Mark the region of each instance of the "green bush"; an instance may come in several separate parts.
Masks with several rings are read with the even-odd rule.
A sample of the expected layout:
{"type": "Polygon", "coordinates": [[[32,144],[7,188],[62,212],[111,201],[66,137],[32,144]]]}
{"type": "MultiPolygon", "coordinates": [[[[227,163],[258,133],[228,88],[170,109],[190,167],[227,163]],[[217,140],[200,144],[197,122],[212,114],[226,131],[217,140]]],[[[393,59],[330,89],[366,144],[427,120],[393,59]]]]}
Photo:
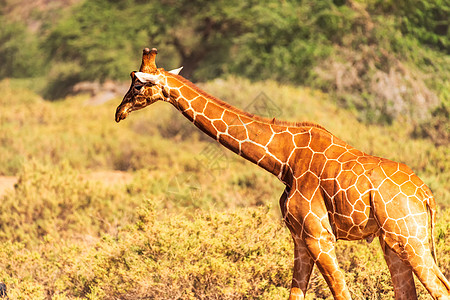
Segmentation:
{"type": "Polygon", "coordinates": [[[82,178],[79,173],[66,165],[55,168],[34,163],[26,164],[19,176],[14,190],[3,196],[2,204],[4,208],[0,216],[0,240],[19,242],[25,245],[36,245],[46,238],[61,239],[78,239],[82,240],[97,237],[107,232],[115,232],[122,222],[125,221],[133,215],[134,206],[132,201],[124,202],[124,198],[129,197],[126,193],[94,183],[91,183],[82,178]]]}
{"type": "Polygon", "coordinates": [[[46,56],[40,47],[40,42],[39,38],[29,32],[23,23],[9,21],[8,18],[0,14],[0,24],[3,24],[0,28],[0,60],[2,63],[0,70],[0,79],[13,77],[20,78],[39,76],[45,74],[46,56]]]}
{"type": "Polygon", "coordinates": [[[441,146],[448,146],[450,143],[450,100],[444,100],[441,104],[432,111],[432,118],[421,122],[415,129],[413,133],[414,137],[420,137],[424,138],[429,137],[433,140],[436,145],[441,146]]]}
{"type": "Polygon", "coordinates": [[[380,1],[376,0],[368,2],[372,10],[380,10],[386,14],[399,16],[401,30],[404,34],[412,36],[422,42],[426,44],[439,49],[445,52],[449,53],[450,41],[448,14],[450,11],[450,5],[445,1],[440,0],[424,1],[425,0],[417,1],[406,0],[398,1],[380,1]]]}
{"type": "Polygon", "coordinates": [[[68,62],[66,63],[54,64],[47,77],[48,82],[45,89],[43,93],[43,98],[50,100],[59,100],[64,98],[72,93],[72,87],[77,83],[81,81],[81,75],[80,75],[82,68],[80,65],[74,62],[68,62]]]}

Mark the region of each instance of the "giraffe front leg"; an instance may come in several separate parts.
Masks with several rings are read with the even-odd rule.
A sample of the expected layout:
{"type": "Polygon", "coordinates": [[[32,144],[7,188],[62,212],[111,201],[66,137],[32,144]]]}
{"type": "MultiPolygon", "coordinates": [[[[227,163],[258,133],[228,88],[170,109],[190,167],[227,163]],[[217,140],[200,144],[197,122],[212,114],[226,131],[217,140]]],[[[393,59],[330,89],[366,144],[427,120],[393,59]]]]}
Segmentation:
{"type": "Polygon", "coordinates": [[[344,274],[340,269],[337,260],[335,252],[335,243],[334,236],[324,229],[318,237],[308,236],[304,238],[307,249],[314,260],[327,283],[333,295],[334,299],[351,299],[350,293],[346,284],[344,274]]]}
{"type": "Polygon", "coordinates": [[[347,287],[344,276],[338,265],[335,252],[335,237],[327,220],[327,216],[325,212],[320,220],[317,214],[309,214],[303,218],[296,218],[291,214],[288,215],[291,225],[294,230],[290,228],[293,233],[296,250],[302,251],[308,254],[309,259],[304,255],[298,260],[298,268],[303,267],[308,260],[311,261],[306,264],[309,268],[308,273],[304,271],[295,273],[296,266],[294,265],[294,277],[291,292],[291,299],[302,299],[306,290],[307,285],[314,263],[317,265],[328,285],[335,299],[351,299],[350,293],[347,287]],[[301,224],[299,219],[304,219],[301,224]],[[298,280],[295,276],[298,273],[298,280]],[[297,298],[295,298],[296,295],[301,295],[297,298]]]}
{"type": "Polygon", "coordinates": [[[301,230],[296,222],[290,222],[294,219],[288,215],[287,202],[290,191],[287,187],[280,199],[280,206],[282,215],[286,225],[290,231],[294,242],[294,265],[293,276],[289,300],[303,300],[305,297],[307,288],[314,264],[313,260],[309,254],[306,246],[299,236],[301,230]],[[297,228],[293,226],[296,224],[297,228]]]}
{"type": "Polygon", "coordinates": [[[294,267],[293,276],[289,300],[303,300],[305,297],[308,284],[312,270],[314,266],[314,262],[309,254],[305,244],[300,238],[292,234],[295,246],[294,253],[294,267]]]}
{"type": "Polygon", "coordinates": [[[280,199],[280,206],[282,215],[286,225],[290,231],[294,242],[294,265],[293,276],[289,300],[303,300],[305,297],[308,284],[311,273],[314,266],[314,262],[307,250],[306,246],[299,236],[302,228],[295,228],[293,223],[289,220],[293,218],[288,216],[287,202],[290,191],[287,187],[280,199]]]}
{"type": "Polygon", "coordinates": [[[379,238],[384,255],[387,264],[391,275],[392,282],[394,287],[395,299],[398,300],[412,300],[417,298],[416,290],[411,266],[402,261],[394,251],[388,247],[382,237],[379,238]]]}
{"type": "MultiPolygon", "coordinates": [[[[335,299],[351,299],[350,293],[347,287],[344,276],[338,265],[335,252],[335,246],[336,238],[333,232],[328,216],[328,212],[322,195],[318,187],[314,188],[314,184],[310,182],[306,181],[297,183],[297,185],[305,189],[302,194],[297,188],[289,195],[286,204],[286,220],[295,237],[301,240],[313,262],[317,265],[328,285],[335,299]],[[307,193],[307,189],[315,191],[307,193]]],[[[292,294],[300,290],[292,288],[292,294]]]]}

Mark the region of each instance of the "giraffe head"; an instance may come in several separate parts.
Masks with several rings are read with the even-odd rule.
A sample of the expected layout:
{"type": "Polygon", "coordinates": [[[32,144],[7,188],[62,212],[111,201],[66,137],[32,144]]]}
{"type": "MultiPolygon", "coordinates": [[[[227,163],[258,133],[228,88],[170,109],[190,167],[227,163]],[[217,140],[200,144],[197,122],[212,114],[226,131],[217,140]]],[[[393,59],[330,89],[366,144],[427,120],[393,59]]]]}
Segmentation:
{"type": "MultiPolygon", "coordinates": [[[[117,107],[115,117],[116,122],[119,122],[127,117],[129,113],[143,108],[159,100],[163,100],[167,101],[169,97],[169,93],[161,82],[164,77],[164,69],[156,67],[155,60],[157,52],[156,48],[150,49],[146,47],[143,51],[142,61],[139,72],[132,71],[130,75],[132,80],[130,88],[124,97],[120,105],[117,107]]],[[[182,69],[180,68],[175,70],[169,71],[169,73],[176,74],[182,69]]]]}

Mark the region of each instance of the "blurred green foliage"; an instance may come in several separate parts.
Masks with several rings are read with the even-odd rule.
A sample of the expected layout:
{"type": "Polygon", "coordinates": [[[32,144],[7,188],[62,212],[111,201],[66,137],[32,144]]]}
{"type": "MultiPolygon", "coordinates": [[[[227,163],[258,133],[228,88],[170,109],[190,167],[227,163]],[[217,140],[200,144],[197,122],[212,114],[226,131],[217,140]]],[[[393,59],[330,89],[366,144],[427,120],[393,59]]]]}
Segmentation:
{"type": "Polygon", "coordinates": [[[160,51],[157,64],[168,69],[184,66],[182,75],[192,80],[203,81],[232,74],[256,80],[274,79],[281,82],[307,85],[331,93],[339,104],[356,112],[361,120],[371,123],[387,124],[397,120],[402,120],[412,125],[413,136],[425,136],[431,138],[437,145],[448,144],[450,122],[442,112],[449,111],[448,101],[450,76],[449,39],[449,3],[443,0],[421,1],[335,0],[305,1],[182,1],[97,0],[81,1],[52,17],[47,13],[34,13],[29,17],[42,26],[32,33],[24,24],[8,20],[7,10],[0,10],[2,26],[0,30],[0,60],[5,62],[0,70],[0,78],[15,77],[46,76],[46,87],[41,90],[46,99],[60,99],[68,95],[75,83],[82,81],[126,80],[130,71],[137,69],[141,50],[145,47],[157,47],[160,51]]]}
{"type": "Polygon", "coordinates": [[[373,0],[368,2],[372,10],[381,12],[384,14],[399,16],[399,27],[404,34],[414,37],[423,43],[436,48],[448,54],[450,53],[450,33],[449,28],[450,22],[449,18],[450,12],[450,6],[448,2],[444,0],[401,0],[397,1],[391,0],[387,1],[373,0]]]}
{"type": "Polygon", "coordinates": [[[44,75],[46,68],[46,56],[44,51],[40,47],[41,40],[27,30],[27,27],[21,23],[9,21],[7,17],[0,15],[0,59],[1,63],[0,70],[0,78],[13,77],[20,78],[44,75]]]}
{"type": "Polygon", "coordinates": [[[87,80],[124,79],[128,74],[122,70],[128,70],[135,62],[131,53],[139,53],[148,42],[144,33],[144,27],[139,26],[136,22],[143,17],[142,13],[135,4],[132,10],[121,11],[124,8],[120,1],[116,2],[112,1],[102,0],[98,1],[87,1],[74,8],[70,15],[52,27],[45,40],[43,49],[51,56],[53,62],[77,64],[81,67],[72,71],[79,76],[78,81],[87,80]]]}

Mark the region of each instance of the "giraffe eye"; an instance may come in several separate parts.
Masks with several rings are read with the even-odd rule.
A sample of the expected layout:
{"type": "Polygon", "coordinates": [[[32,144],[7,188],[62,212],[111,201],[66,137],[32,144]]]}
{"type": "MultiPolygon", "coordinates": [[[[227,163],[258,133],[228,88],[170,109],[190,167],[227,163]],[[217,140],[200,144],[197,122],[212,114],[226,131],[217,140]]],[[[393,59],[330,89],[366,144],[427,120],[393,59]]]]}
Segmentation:
{"type": "Polygon", "coordinates": [[[139,89],[140,91],[143,86],[144,85],[135,85],[134,88],[139,91],[139,89]]]}

